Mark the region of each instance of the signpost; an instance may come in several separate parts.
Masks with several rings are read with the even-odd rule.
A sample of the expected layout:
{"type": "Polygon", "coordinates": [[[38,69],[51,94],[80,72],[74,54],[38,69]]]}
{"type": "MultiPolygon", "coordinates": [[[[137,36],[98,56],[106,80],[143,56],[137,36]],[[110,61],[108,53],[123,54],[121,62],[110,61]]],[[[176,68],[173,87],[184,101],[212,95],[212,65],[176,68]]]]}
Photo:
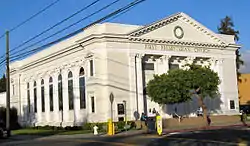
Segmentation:
{"type": "Polygon", "coordinates": [[[108,120],[108,126],[109,124],[108,129],[108,135],[114,135],[114,131],[113,116],[113,106],[114,96],[112,92],[111,92],[109,97],[110,101],[111,111],[111,118],[112,119],[108,120]]]}

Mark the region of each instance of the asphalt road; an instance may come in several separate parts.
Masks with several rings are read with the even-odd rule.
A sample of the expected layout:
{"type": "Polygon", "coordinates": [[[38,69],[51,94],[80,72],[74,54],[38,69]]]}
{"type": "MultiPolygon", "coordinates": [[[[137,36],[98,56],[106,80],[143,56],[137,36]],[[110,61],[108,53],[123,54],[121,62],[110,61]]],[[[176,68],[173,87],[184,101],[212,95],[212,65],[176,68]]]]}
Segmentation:
{"type": "Polygon", "coordinates": [[[210,130],[192,132],[178,133],[166,135],[160,137],[156,135],[149,135],[143,134],[130,136],[128,135],[116,137],[89,137],[81,138],[77,137],[73,138],[36,138],[17,142],[9,142],[0,144],[2,146],[134,146],[138,145],[151,146],[192,146],[235,146],[241,145],[243,146],[250,145],[250,128],[226,128],[228,129],[210,130]]]}

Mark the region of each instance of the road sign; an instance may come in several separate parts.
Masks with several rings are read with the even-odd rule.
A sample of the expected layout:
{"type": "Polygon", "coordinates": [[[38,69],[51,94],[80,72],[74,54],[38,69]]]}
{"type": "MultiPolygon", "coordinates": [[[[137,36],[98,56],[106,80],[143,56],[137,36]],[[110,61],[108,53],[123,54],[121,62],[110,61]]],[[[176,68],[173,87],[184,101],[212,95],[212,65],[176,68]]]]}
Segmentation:
{"type": "Polygon", "coordinates": [[[110,101],[112,104],[114,100],[114,96],[112,92],[110,94],[110,101]]]}

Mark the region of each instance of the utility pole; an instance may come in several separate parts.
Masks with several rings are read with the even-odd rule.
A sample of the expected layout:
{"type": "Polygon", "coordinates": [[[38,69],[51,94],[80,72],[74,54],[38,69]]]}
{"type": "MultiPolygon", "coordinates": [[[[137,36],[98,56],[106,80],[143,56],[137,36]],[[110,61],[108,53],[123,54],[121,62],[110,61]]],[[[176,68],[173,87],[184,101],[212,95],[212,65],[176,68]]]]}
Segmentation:
{"type": "Polygon", "coordinates": [[[9,63],[9,31],[6,31],[6,127],[8,138],[10,135],[10,78],[9,63]]]}

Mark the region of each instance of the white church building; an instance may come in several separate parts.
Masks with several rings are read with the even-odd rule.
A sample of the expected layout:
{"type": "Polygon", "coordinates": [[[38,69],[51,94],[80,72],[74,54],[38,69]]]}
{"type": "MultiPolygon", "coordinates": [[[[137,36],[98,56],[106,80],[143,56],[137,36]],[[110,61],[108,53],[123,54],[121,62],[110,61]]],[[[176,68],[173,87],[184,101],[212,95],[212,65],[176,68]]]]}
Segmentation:
{"type": "Polygon", "coordinates": [[[161,106],[151,101],[149,96],[145,95],[144,89],[148,81],[153,78],[153,74],[162,74],[173,68],[182,68],[183,64],[194,62],[201,65],[206,65],[211,64],[211,68],[217,72],[221,80],[219,87],[221,95],[219,98],[213,100],[205,98],[205,102],[211,114],[228,115],[238,114],[239,112],[237,80],[236,75],[236,57],[235,52],[240,46],[235,43],[234,36],[218,34],[210,30],[184,13],[178,13],[145,26],[111,23],[97,24],[69,38],[51,46],[40,52],[19,61],[16,61],[10,64],[11,90],[11,107],[16,107],[18,110],[19,120],[22,125],[48,125],[63,126],[78,125],[84,122],[106,122],[111,116],[111,111],[110,94],[114,94],[114,100],[112,105],[113,113],[113,118],[115,121],[124,120],[126,114],[127,120],[135,120],[135,113],[148,113],[154,109],[160,113],[165,118],[170,118],[174,111],[181,115],[195,116],[195,112],[199,105],[192,101],[181,104],[161,106]]]}

